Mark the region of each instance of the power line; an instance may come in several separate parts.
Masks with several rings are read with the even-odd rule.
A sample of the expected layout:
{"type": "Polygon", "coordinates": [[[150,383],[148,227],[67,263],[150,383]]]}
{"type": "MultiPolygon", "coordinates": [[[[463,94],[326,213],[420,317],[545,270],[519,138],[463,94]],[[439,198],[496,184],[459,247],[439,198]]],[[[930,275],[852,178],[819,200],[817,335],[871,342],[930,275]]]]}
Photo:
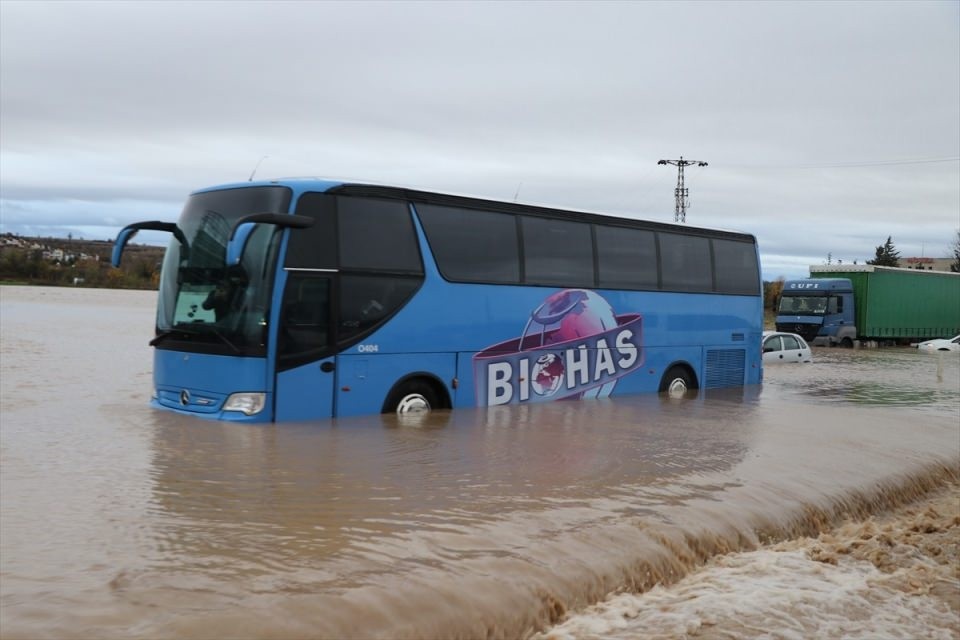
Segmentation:
{"type": "Polygon", "coordinates": [[[684,160],[682,156],[677,160],[666,160],[662,159],[658,161],[658,165],[672,165],[678,167],[678,181],[675,190],[675,222],[686,222],[686,209],[690,206],[689,201],[689,190],[685,187],[684,180],[684,167],[694,165],[701,167],[705,167],[709,164],[703,161],[689,160],[684,160]]]}
{"type": "Polygon", "coordinates": [[[796,169],[800,170],[807,169],[848,168],[853,168],[879,166],[893,166],[938,163],[955,162],[960,161],[960,156],[952,156],[950,157],[929,158],[898,160],[886,160],[851,162],[844,162],[817,164],[779,165],[768,164],[762,165],[736,164],[724,163],[724,168],[747,169],[796,169]]]}

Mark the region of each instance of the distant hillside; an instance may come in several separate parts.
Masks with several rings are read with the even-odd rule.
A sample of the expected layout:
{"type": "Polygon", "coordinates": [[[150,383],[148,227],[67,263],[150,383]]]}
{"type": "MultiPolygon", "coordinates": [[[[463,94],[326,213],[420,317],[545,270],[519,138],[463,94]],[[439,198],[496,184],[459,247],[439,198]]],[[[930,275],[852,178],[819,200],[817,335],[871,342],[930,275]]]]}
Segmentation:
{"type": "Polygon", "coordinates": [[[33,237],[8,233],[0,235],[0,283],[111,288],[156,289],[158,285],[160,270],[165,249],[158,246],[130,244],[126,247],[121,268],[115,269],[109,264],[113,245],[112,241],[33,237]]]}

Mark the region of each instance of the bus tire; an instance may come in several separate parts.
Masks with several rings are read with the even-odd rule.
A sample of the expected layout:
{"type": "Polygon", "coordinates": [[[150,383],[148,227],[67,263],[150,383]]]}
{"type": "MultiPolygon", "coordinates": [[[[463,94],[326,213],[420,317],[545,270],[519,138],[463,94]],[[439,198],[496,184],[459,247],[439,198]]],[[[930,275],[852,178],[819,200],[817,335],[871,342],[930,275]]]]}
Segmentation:
{"type": "Polygon", "coordinates": [[[416,413],[425,413],[440,408],[440,402],[436,392],[430,383],[420,378],[403,383],[391,393],[384,405],[384,413],[394,413],[401,415],[416,413]]]}
{"type": "Polygon", "coordinates": [[[686,367],[675,365],[669,369],[663,377],[660,384],[659,391],[666,394],[672,398],[681,398],[691,389],[696,388],[692,376],[686,367]]]}
{"type": "Polygon", "coordinates": [[[853,347],[853,341],[848,337],[844,337],[840,342],[840,347],[848,349],[853,347]]]}

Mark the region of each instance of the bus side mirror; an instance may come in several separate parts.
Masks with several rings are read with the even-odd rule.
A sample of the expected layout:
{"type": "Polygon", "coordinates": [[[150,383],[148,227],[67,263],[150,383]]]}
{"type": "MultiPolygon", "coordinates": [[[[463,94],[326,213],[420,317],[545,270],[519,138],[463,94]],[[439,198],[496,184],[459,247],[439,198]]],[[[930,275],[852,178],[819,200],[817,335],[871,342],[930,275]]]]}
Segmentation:
{"type": "Polygon", "coordinates": [[[137,233],[139,229],[128,226],[121,230],[116,239],[113,248],[111,258],[111,265],[116,268],[120,266],[123,250],[126,245],[137,233]]]}
{"type": "Polygon", "coordinates": [[[262,213],[245,216],[238,220],[231,231],[226,250],[226,266],[237,266],[241,260],[250,236],[258,224],[270,224],[282,228],[306,228],[311,226],[315,223],[314,219],[306,216],[271,213],[262,213]]]}
{"type": "Polygon", "coordinates": [[[239,264],[241,260],[250,235],[256,227],[256,223],[250,222],[239,224],[233,229],[230,240],[228,242],[226,252],[226,262],[227,266],[234,266],[239,264]]]}
{"type": "Polygon", "coordinates": [[[170,223],[158,221],[146,221],[129,225],[123,228],[119,233],[114,243],[111,258],[111,263],[113,267],[119,267],[121,261],[123,250],[128,243],[136,234],[140,230],[152,230],[163,231],[172,233],[181,243],[185,251],[188,249],[187,241],[183,233],[175,223],[170,223]]]}

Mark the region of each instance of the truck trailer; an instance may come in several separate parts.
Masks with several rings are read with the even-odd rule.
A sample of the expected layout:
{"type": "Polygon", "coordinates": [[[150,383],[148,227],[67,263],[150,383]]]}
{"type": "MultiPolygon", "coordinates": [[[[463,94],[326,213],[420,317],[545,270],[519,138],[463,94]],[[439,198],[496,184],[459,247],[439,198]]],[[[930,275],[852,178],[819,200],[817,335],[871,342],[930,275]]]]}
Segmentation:
{"type": "Polygon", "coordinates": [[[856,341],[868,340],[883,343],[908,343],[912,341],[954,336],[960,333],[960,273],[955,273],[864,265],[821,265],[810,267],[810,279],[785,281],[776,316],[776,330],[797,333],[813,344],[852,347],[856,341]]]}

